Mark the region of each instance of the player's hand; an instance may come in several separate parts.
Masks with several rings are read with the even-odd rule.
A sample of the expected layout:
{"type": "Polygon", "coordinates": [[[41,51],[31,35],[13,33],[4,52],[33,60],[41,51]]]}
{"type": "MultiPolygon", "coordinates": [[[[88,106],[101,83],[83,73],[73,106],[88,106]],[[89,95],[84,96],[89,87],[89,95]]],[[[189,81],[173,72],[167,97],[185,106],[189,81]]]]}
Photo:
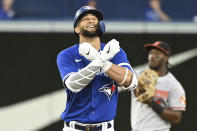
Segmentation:
{"type": "Polygon", "coordinates": [[[87,59],[91,61],[95,59],[99,54],[97,50],[90,44],[86,42],[82,42],[84,43],[79,44],[79,54],[83,56],[87,59]]]}
{"type": "Polygon", "coordinates": [[[113,39],[107,43],[104,48],[100,56],[101,60],[104,62],[113,58],[120,50],[119,42],[117,40],[113,39]]]}

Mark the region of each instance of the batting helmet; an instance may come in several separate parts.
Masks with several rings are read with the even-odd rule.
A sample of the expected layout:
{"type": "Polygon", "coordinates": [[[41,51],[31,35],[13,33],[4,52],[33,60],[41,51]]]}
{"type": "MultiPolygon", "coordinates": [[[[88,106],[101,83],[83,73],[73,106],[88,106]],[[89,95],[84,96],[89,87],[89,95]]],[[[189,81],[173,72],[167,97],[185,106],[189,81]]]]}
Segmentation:
{"type": "Polygon", "coordinates": [[[79,20],[80,21],[85,14],[89,13],[93,14],[98,18],[99,22],[99,26],[101,35],[105,32],[105,24],[103,20],[103,13],[99,10],[98,10],[91,6],[84,6],[80,8],[76,13],[74,19],[74,29],[77,24],[79,20]]]}

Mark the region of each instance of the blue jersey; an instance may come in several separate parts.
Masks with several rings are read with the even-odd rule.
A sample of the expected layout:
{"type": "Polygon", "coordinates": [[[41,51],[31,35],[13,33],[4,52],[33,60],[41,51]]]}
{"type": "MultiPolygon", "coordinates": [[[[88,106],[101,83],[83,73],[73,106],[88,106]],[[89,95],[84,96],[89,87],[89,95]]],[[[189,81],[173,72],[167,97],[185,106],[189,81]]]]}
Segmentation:
{"type": "MultiPolygon", "coordinates": [[[[68,88],[66,88],[67,98],[66,108],[62,114],[61,117],[64,121],[77,121],[83,123],[96,123],[113,120],[116,115],[117,102],[118,98],[118,91],[117,84],[105,73],[101,69],[90,83],[78,93],[71,92],[68,88]]],[[[78,47],[79,49],[79,44],[77,44],[73,46],[64,50],[58,54],[57,59],[57,63],[60,73],[62,80],[65,81],[70,74],[74,72],[77,72],[81,69],[87,66],[90,62],[84,57],[79,54],[78,47]]],[[[115,55],[113,59],[109,60],[114,64],[119,65],[123,67],[127,67],[129,69],[133,72],[133,71],[127,59],[127,57],[123,49],[120,49],[120,52],[115,55]]],[[[105,45],[105,44],[101,43],[101,49],[102,51],[105,45]]]]}

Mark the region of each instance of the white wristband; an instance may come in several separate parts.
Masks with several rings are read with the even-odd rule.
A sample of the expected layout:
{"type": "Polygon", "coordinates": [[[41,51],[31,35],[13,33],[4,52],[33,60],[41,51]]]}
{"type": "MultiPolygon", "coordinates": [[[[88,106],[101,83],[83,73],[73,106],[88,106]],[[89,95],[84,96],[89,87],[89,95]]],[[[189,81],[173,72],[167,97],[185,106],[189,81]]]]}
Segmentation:
{"type": "Polygon", "coordinates": [[[112,65],[113,64],[109,61],[105,61],[103,64],[102,70],[105,72],[109,70],[109,69],[112,65]]]}
{"type": "Polygon", "coordinates": [[[133,75],[131,84],[127,87],[122,86],[123,89],[127,89],[132,90],[136,89],[138,84],[138,80],[134,72],[133,71],[133,75]]]}
{"type": "Polygon", "coordinates": [[[118,85],[121,85],[125,83],[128,73],[128,68],[124,68],[126,69],[126,71],[123,81],[118,85]]]}

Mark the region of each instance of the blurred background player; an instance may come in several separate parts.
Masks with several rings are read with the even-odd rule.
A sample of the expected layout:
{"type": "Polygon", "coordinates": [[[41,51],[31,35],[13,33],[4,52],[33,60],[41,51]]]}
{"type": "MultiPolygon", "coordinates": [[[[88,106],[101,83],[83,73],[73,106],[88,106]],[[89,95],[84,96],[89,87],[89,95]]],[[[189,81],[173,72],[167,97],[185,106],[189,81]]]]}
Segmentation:
{"type": "Polygon", "coordinates": [[[103,16],[102,12],[90,6],[84,6],[79,9],[76,13],[74,20],[74,29],[75,33],[79,39],[79,43],[60,52],[57,57],[57,63],[61,76],[63,83],[66,88],[67,98],[66,108],[61,117],[64,122],[64,131],[77,131],[81,130],[92,131],[114,131],[113,121],[116,115],[116,111],[118,98],[118,91],[117,86],[125,86],[125,89],[135,89],[137,85],[137,80],[130,65],[125,52],[120,47],[118,41],[114,39],[110,41],[106,44],[101,43],[100,38],[103,34],[105,30],[105,25],[103,20],[103,16]]]}
{"type": "Polygon", "coordinates": [[[162,10],[161,4],[161,0],[149,0],[149,9],[147,9],[146,13],[145,11],[145,16],[147,21],[161,21],[165,22],[170,21],[170,17],[162,10]]]}
{"type": "MultiPolygon", "coordinates": [[[[183,88],[176,78],[174,77],[172,73],[169,72],[168,67],[168,61],[171,51],[171,49],[167,43],[162,41],[156,41],[155,43],[151,44],[147,44],[144,46],[145,50],[149,52],[148,56],[148,60],[149,68],[157,72],[158,76],[159,76],[157,82],[156,87],[155,85],[156,90],[155,94],[153,98],[149,99],[143,103],[138,101],[133,91],[132,93],[132,97],[131,102],[132,100],[131,109],[131,122],[133,131],[169,131],[171,126],[170,122],[171,123],[178,124],[181,120],[182,116],[182,112],[185,111],[186,105],[185,92],[183,88]]],[[[137,75],[140,75],[139,74],[144,71],[137,71],[137,75]]]]}
{"type": "Polygon", "coordinates": [[[86,5],[87,6],[91,6],[95,8],[97,7],[97,0],[84,0],[84,1],[86,5]]]}
{"type": "Polygon", "coordinates": [[[14,1],[15,0],[3,0],[1,1],[0,16],[0,20],[8,20],[14,18],[15,14],[15,13],[12,8],[14,1]]]}

